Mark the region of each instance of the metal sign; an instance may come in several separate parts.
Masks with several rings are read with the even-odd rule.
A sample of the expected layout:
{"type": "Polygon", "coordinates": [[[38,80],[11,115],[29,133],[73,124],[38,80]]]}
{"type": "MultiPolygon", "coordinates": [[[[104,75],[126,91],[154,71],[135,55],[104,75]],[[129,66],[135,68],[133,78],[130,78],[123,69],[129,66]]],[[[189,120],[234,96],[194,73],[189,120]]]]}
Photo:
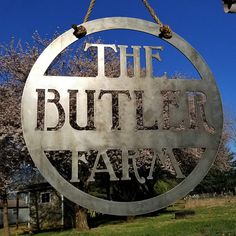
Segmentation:
{"type": "MultiPolygon", "coordinates": [[[[59,37],[46,48],[32,68],[26,83],[22,99],[22,121],[24,136],[30,154],[36,166],[51,185],[70,200],[86,208],[107,214],[120,215],[136,215],[143,214],[157,210],[167,206],[188,193],[203,179],[214,161],[220,141],[222,130],[223,121],[221,99],[212,74],[207,65],[195,49],[175,33],[171,39],[163,39],[180,51],[193,65],[199,73],[201,80],[168,79],[164,76],[155,79],[153,75],[153,60],[161,61],[160,54],[163,50],[162,45],[148,46],[132,46],[133,54],[128,54],[126,45],[102,44],[86,44],[85,51],[92,47],[97,48],[98,62],[98,75],[94,77],[83,77],[51,76],[45,75],[46,70],[59,53],[77,40],[72,31],[71,29],[59,37]],[[164,163],[163,149],[168,155],[172,166],[177,178],[182,179],[180,183],[169,191],[155,197],[139,201],[122,202],[110,201],[90,195],[75,187],[73,183],[80,181],[80,173],[78,173],[78,162],[81,161],[87,164],[84,156],[77,153],[87,153],[92,150],[97,150],[96,159],[87,179],[88,183],[95,180],[96,173],[105,173],[109,175],[111,181],[130,181],[129,169],[132,162],[136,179],[142,184],[153,178],[153,170],[158,157],[164,163]],[[173,148],[187,148],[185,147],[204,148],[204,153],[197,165],[189,175],[185,176],[178,161],[173,153],[173,148]],[[72,154],[71,181],[65,180],[44,154],[49,150],[70,150],[72,154]],[[109,48],[115,52],[120,51],[120,78],[110,78],[106,77],[104,65],[104,48],[109,48]],[[154,154],[150,163],[149,174],[145,177],[140,175],[137,168],[136,157],[142,149],[150,149],[154,154]],[[121,176],[117,175],[107,153],[108,149],[119,149],[122,157],[121,167],[121,176]],[[131,79],[127,73],[127,57],[134,57],[134,75],[131,79]],[[140,50],[145,50],[146,66],[146,74],[141,76],[140,61],[140,50]],[[100,159],[105,163],[105,168],[101,169],[97,166],[100,159]],[[194,111],[190,112],[191,102],[195,104],[194,111]]],[[[158,25],[153,23],[138,19],[118,17],[94,20],[83,24],[89,35],[97,32],[115,29],[124,29],[138,31],[158,37],[160,33],[158,25]]]]}

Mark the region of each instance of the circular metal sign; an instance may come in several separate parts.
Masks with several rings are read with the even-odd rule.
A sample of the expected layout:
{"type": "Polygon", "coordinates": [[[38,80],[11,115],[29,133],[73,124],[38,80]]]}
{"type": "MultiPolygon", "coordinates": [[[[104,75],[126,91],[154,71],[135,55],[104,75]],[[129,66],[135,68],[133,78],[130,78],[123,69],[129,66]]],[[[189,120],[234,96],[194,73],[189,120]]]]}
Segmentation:
{"type": "MultiPolygon", "coordinates": [[[[138,65],[140,61],[139,54],[140,47],[133,46],[134,54],[134,70],[135,78],[130,78],[125,71],[127,60],[126,46],[104,45],[91,45],[98,47],[98,76],[94,78],[86,77],[82,78],[59,76],[48,76],[44,74],[52,62],[62,51],[77,40],[71,29],[59,37],[48,46],[35,63],[26,82],[22,99],[22,121],[24,137],[30,154],[35,164],[45,178],[53,187],[70,200],[86,208],[107,214],[120,215],[137,215],[151,212],[166,207],[178,199],[183,197],[188,193],[204,178],[215,159],[221,137],[223,122],[221,99],[213,76],[206,63],[191,45],[174,33],[172,38],[167,40],[163,39],[180,51],[192,64],[198,72],[201,80],[168,79],[164,77],[160,78],[152,78],[152,59],[159,60],[159,54],[153,54],[153,50],[162,50],[161,46],[144,47],[147,63],[145,79],[139,76],[140,70],[138,65]],[[77,172],[70,182],[64,179],[49,161],[45,154],[45,150],[70,150],[79,151],[98,150],[101,156],[110,148],[119,148],[126,151],[133,150],[138,150],[144,147],[159,150],[163,148],[168,151],[174,148],[204,148],[204,153],[196,166],[188,176],[184,176],[176,160],[170,157],[177,176],[184,180],[169,191],[155,197],[139,201],[122,202],[110,201],[92,196],[75,187],[71,182],[79,180],[77,172]],[[121,69],[119,78],[106,78],[104,70],[104,47],[109,47],[116,52],[119,47],[121,55],[121,69]],[[81,95],[82,102],[92,99],[95,112],[89,114],[83,106],[79,111],[85,118],[80,124],[72,108],[78,108],[78,104],[73,103],[73,99],[81,95]],[[194,101],[195,105],[196,121],[189,121],[188,98],[194,101]],[[165,105],[169,113],[173,109],[169,119],[164,119],[159,110],[165,105]],[[143,99],[146,101],[151,98],[148,110],[137,104],[137,100],[143,99]],[[107,107],[111,102],[122,103],[119,111],[107,107]],[[122,118],[118,121],[112,118],[115,113],[122,118]],[[113,114],[110,118],[105,114],[107,110],[113,114]],[[57,122],[59,116],[63,122],[57,122]],[[91,122],[86,125],[86,119],[91,122]],[[168,98],[168,94],[173,98],[168,98]]],[[[94,20],[83,24],[87,31],[87,35],[102,31],[118,29],[134,30],[158,37],[160,32],[157,24],[138,19],[117,17],[94,20]]],[[[102,156],[111,180],[116,181],[129,180],[129,173],[128,158],[123,165],[123,175],[121,179],[116,176],[109,161],[107,156],[102,156]]],[[[89,180],[94,181],[94,174],[100,170],[95,168],[89,180]]],[[[139,176],[140,183],[145,180],[139,176]]],[[[152,178],[151,170],[148,179],[152,178]]],[[[76,171],[76,163],[72,167],[76,171]]],[[[85,50],[91,46],[87,44],[85,50]]]]}

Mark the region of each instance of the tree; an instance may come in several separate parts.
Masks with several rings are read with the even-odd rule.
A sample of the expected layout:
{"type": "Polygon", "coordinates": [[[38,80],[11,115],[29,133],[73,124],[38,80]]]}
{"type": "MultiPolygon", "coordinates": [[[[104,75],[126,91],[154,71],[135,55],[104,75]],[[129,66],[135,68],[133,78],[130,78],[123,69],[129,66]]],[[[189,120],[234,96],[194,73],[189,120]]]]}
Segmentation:
{"type": "Polygon", "coordinates": [[[2,125],[0,131],[0,150],[1,148],[0,157],[0,197],[4,204],[4,215],[3,219],[5,232],[5,236],[9,234],[8,223],[7,196],[7,192],[12,188],[13,182],[15,185],[15,177],[19,173],[21,168],[24,164],[26,160],[29,161],[25,147],[21,130],[20,129],[20,123],[18,115],[20,114],[20,110],[14,105],[20,102],[20,97],[19,93],[18,88],[14,86],[5,85],[0,87],[0,92],[1,96],[0,101],[0,110],[6,114],[1,114],[0,118],[0,122],[2,125]]]}
{"type": "Polygon", "coordinates": [[[207,175],[201,183],[194,189],[194,193],[215,193],[220,194],[223,192],[235,192],[236,178],[236,163],[234,158],[234,154],[230,149],[228,146],[229,142],[231,139],[231,133],[228,126],[228,122],[226,122],[225,125],[219,150],[214,164],[207,175]]]}
{"type": "MultiPolygon", "coordinates": [[[[49,43],[52,39],[44,39],[37,33],[33,34],[34,42],[23,46],[20,42],[15,45],[14,41],[7,45],[1,45],[0,62],[0,76],[4,81],[0,86],[0,104],[1,108],[4,112],[0,117],[2,126],[0,131],[2,148],[6,151],[1,153],[0,159],[7,162],[3,166],[8,166],[9,170],[4,167],[2,176],[5,190],[13,178],[12,175],[19,166],[20,161],[24,160],[30,163],[28,153],[23,140],[22,132],[20,122],[20,100],[24,85],[30,70],[40,53],[49,43]],[[16,164],[11,163],[13,160],[16,164]]],[[[136,162],[137,168],[140,175],[139,181],[137,177],[137,172],[133,165],[130,169],[131,182],[111,182],[108,175],[96,175],[96,183],[88,183],[86,180],[91,171],[95,159],[97,154],[93,152],[89,153],[85,157],[88,164],[80,163],[80,173],[84,173],[84,179],[74,185],[86,192],[112,200],[128,201],[133,200],[139,200],[161,194],[163,190],[178,183],[175,179],[176,172],[171,164],[170,157],[166,150],[162,150],[166,158],[165,163],[160,163],[153,168],[153,180],[142,184],[141,176],[148,177],[150,167],[153,157],[152,151],[148,149],[144,149],[140,152],[136,162]],[[161,182],[157,183],[159,179],[166,180],[167,184],[161,182]],[[98,193],[97,188],[103,191],[98,193]],[[132,194],[129,193],[132,188],[132,194]]],[[[87,52],[84,52],[84,41],[77,47],[73,46],[60,53],[47,70],[46,74],[51,75],[84,76],[96,76],[97,72],[97,53],[96,48],[91,47],[87,52]]],[[[57,169],[60,174],[67,180],[71,179],[71,152],[56,151],[46,153],[49,160],[57,169]]],[[[174,151],[177,161],[182,163],[186,166],[182,171],[187,175],[196,165],[203,151],[202,149],[179,149],[174,151]]],[[[110,77],[118,77],[120,72],[119,69],[119,57],[111,50],[107,50],[105,72],[110,77]]],[[[107,154],[111,161],[117,176],[120,176],[122,171],[120,150],[109,150],[107,154]]],[[[215,165],[221,168],[227,168],[229,164],[228,152],[224,151],[224,142],[215,165]]],[[[88,228],[86,220],[88,211],[78,206],[77,216],[78,228],[88,228]]],[[[133,67],[131,63],[128,66],[128,75],[133,76],[133,67]]],[[[97,168],[105,168],[104,163],[99,163],[97,168]]],[[[164,110],[165,114],[165,119],[168,120],[167,111],[164,110]]],[[[175,95],[166,93],[166,97],[175,95]]],[[[53,36],[57,37],[57,33],[53,36]]],[[[145,73],[144,69],[141,73],[145,73]]]]}
{"type": "MultiPolygon", "coordinates": [[[[25,163],[30,161],[23,138],[20,119],[20,102],[24,84],[23,84],[31,67],[38,56],[34,48],[27,52],[24,51],[20,43],[15,47],[14,44],[14,40],[8,45],[0,45],[0,77],[2,82],[0,86],[0,111],[1,109],[0,121],[1,125],[0,130],[0,147],[1,145],[0,162],[1,167],[0,170],[0,196],[5,204],[4,213],[4,221],[5,235],[9,235],[7,209],[7,193],[15,179],[14,178],[24,164],[25,163]]],[[[28,49],[30,48],[28,44],[28,49]]]]}
{"type": "Polygon", "coordinates": [[[226,123],[225,127],[229,136],[229,140],[234,147],[236,148],[236,116],[235,111],[233,112],[229,112],[229,110],[226,114],[226,120],[225,124],[226,123]]]}
{"type": "MultiPolygon", "coordinates": [[[[14,180],[14,175],[19,168],[22,162],[25,161],[33,166],[23,139],[20,117],[20,102],[24,84],[33,65],[41,52],[51,41],[51,39],[44,39],[36,32],[33,36],[34,41],[31,45],[27,43],[23,46],[21,42],[15,44],[14,40],[6,45],[0,44],[0,77],[2,82],[0,85],[0,106],[1,110],[0,121],[2,125],[0,131],[0,144],[2,149],[0,157],[2,167],[0,171],[1,188],[0,195],[7,204],[7,190],[14,180]]],[[[78,49],[72,48],[66,50],[59,55],[50,66],[46,73],[49,75],[54,75],[95,76],[97,69],[97,62],[95,50],[91,49],[86,53],[80,48],[78,49]]],[[[78,211],[76,214],[76,221],[77,223],[76,228],[81,229],[88,229],[88,225],[86,219],[87,211],[81,207],[75,207],[78,211]]],[[[109,68],[109,74],[111,75],[118,72],[114,68],[117,61],[113,61],[114,55],[110,54],[109,59],[112,64],[109,68]]],[[[54,161],[54,165],[58,167],[59,171],[66,169],[67,163],[63,166],[59,166],[59,162],[54,161]]],[[[81,189],[86,191],[86,184],[80,184],[81,189]]],[[[55,152],[51,158],[55,161],[57,155],[55,152]]],[[[7,215],[4,222],[7,228],[7,215]]],[[[52,38],[54,38],[59,34],[55,33],[52,38]]],[[[68,172],[66,178],[71,174],[68,172]]]]}

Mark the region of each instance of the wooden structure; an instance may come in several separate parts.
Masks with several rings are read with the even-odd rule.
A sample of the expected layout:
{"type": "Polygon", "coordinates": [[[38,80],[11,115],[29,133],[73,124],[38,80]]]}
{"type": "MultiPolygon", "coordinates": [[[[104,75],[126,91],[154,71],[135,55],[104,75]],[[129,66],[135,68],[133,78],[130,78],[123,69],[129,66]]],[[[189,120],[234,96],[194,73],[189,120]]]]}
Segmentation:
{"type": "Polygon", "coordinates": [[[29,217],[28,225],[31,232],[34,232],[51,229],[70,228],[74,226],[74,204],[68,200],[62,195],[57,192],[50,184],[45,182],[29,185],[17,193],[24,193],[28,195],[29,217]]]}

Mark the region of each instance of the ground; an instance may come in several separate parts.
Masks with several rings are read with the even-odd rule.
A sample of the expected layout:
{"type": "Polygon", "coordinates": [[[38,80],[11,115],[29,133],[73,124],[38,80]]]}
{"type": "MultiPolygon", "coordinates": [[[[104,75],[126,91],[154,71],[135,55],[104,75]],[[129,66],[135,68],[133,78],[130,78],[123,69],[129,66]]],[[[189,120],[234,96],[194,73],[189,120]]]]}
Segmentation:
{"type": "MultiPolygon", "coordinates": [[[[73,230],[58,232],[41,233],[36,236],[112,236],[178,236],[215,236],[236,236],[236,197],[232,198],[207,199],[199,200],[190,200],[175,206],[175,208],[169,208],[167,212],[156,216],[142,217],[136,217],[133,221],[129,222],[119,220],[106,223],[101,225],[86,232],[77,232],[73,230]],[[176,208],[183,209],[183,208],[187,209],[191,209],[195,211],[195,215],[189,217],[184,219],[175,219],[173,210],[176,210],[176,208]]],[[[2,232],[0,229],[0,236],[2,232]]]]}

